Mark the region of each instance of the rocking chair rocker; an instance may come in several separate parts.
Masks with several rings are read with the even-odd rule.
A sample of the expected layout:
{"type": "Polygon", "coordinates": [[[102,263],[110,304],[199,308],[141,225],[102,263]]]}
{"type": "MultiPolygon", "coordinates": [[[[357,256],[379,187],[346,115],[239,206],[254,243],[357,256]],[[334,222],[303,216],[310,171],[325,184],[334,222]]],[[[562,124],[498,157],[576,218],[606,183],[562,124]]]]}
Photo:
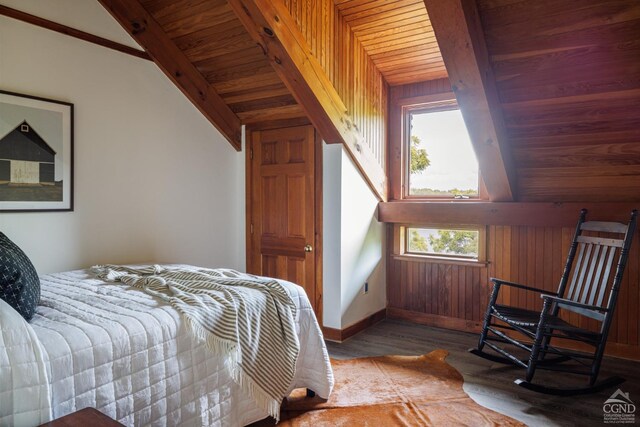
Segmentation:
{"type": "Polygon", "coordinates": [[[525,388],[541,393],[557,395],[571,395],[591,393],[625,382],[623,378],[613,377],[597,382],[598,375],[619,290],[636,226],[637,211],[633,210],[628,225],[612,222],[585,221],[587,210],[582,209],[557,293],[518,284],[495,278],[490,278],[494,284],[477,348],[471,348],[470,352],[491,361],[516,365],[526,369],[526,380],[519,379],[514,382],[525,388]],[[570,374],[585,375],[589,377],[589,386],[576,388],[558,388],[532,383],[536,369],[552,370],[570,374]],[[505,286],[539,293],[543,301],[541,312],[504,305],[497,303],[500,289],[505,286]],[[553,347],[550,340],[560,338],[587,343],[595,349],[589,354],[553,347]],[[598,331],[582,328],[568,322],[561,314],[567,310],[600,322],[598,331]],[[503,343],[528,353],[528,359],[521,359],[495,343],[503,343]],[[583,236],[583,231],[595,232],[608,237],[583,236]],[[617,257],[617,268],[611,281],[612,266],[617,257]],[[500,355],[483,351],[485,345],[500,355]],[[518,333],[508,335],[500,329],[518,333]],[[608,300],[603,299],[608,290],[608,300]],[[570,288],[565,292],[568,283],[570,288]]]}

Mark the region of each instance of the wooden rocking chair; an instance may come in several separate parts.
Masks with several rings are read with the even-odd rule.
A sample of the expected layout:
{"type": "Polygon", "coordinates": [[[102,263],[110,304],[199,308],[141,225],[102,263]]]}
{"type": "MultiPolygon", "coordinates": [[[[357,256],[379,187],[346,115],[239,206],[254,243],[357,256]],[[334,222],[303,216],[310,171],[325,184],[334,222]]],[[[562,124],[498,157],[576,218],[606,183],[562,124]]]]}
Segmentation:
{"type": "Polygon", "coordinates": [[[571,395],[595,392],[625,382],[621,377],[612,377],[596,383],[619,290],[636,226],[637,210],[632,211],[629,225],[613,222],[584,222],[587,211],[582,209],[557,293],[492,278],[494,284],[477,348],[469,349],[471,353],[496,362],[512,364],[526,368],[526,380],[516,379],[516,384],[537,392],[558,395],[571,395]],[[537,368],[589,376],[589,386],[577,388],[558,388],[531,383],[537,368]],[[539,293],[543,301],[541,312],[503,305],[497,303],[499,292],[502,286],[511,287],[539,293]],[[594,352],[589,354],[552,347],[551,339],[562,338],[586,343],[594,347],[594,352]],[[561,315],[566,310],[600,321],[598,331],[578,327],[566,321],[561,315]],[[523,360],[495,343],[503,343],[528,353],[528,360],[523,360]],[[595,232],[618,238],[585,236],[582,231],[595,232]],[[488,353],[482,350],[486,345],[499,354],[488,353]],[[508,335],[501,330],[514,331],[518,334],[508,335]],[[613,263],[618,260],[612,281],[613,263]],[[608,290],[608,299],[604,299],[608,290]]]}

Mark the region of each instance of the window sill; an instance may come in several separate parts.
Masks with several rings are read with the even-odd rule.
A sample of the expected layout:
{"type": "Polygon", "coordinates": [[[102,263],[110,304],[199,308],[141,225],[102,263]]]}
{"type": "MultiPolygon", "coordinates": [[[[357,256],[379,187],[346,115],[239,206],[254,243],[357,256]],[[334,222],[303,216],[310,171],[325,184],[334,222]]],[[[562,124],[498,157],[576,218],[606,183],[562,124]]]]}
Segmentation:
{"type": "Polygon", "coordinates": [[[391,257],[396,260],[441,264],[458,265],[482,268],[486,268],[490,262],[487,261],[472,260],[461,258],[442,257],[432,256],[427,256],[403,254],[401,255],[395,254],[391,257]]]}
{"type": "Polygon", "coordinates": [[[411,195],[407,195],[400,199],[393,199],[389,202],[406,202],[410,203],[417,202],[429,203],[434,202],[452,202],[459,203],[478,202],[489,201],[479,196],[475,197],[463,198],[459,198],[444,196],[439,197],[435,196],[427,197],[423,196],[411,195]]]}

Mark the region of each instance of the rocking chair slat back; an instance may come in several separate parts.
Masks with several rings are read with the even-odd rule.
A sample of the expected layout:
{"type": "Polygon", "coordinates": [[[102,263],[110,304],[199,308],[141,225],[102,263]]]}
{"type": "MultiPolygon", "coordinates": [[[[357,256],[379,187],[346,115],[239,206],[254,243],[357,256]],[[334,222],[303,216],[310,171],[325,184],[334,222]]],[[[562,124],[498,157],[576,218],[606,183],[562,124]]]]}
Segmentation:
{"type": "Polygon", "coordinates": [[[601,282],[599,288],[598,298],[594,305],[598,306],[602,306],[603,299],[605,292],[606,288],[606,284],[609,279],[610,274],[612,269],[611,268],[613,264],[613,259],[615,255],[615,250],[611,249],[606,265],[606,269],[601,282]]]}
{"type": "Polygon", "coordinates": [[[628,225],[616,222],[587,221],[581,224],[580,228],[584,231],[596,231],[614,233],[625,234],[627,230],[628,225]]]}
{"type": "MultiPolygon", "coordinates": [[[[606,308],[602,305],[604,296],[613,285],[612,275],[614,262],[618,259],[621,251],[625,244],[625,240],[608,237],[587,236],[579,234],[575,240],[578,246],[578,256],[575,266],[572,270],[570,286],[565,298],[575,302],[598,306],[601,310],[578,307],[561,304],[562,308],[571,311],[602,321],[605,317],[602,312],[606,308]]],[[[622,231],[619,223],[598,222],[592,221],[582,223],[579,228],[579,232],[588,231],[611,234],[618,234],[627,232],[627,225],[622,231]]]]}
{"type": "MultiPolygon", "coordinates": [[[[583,264],[584,255],[585,249],[585,245],[579,245],[579,251],[575,266],[575,270],[576,272],[580,270],[583,264]]],[[[578,274],[574,274],[570,283],[569,290],[567,294],[567,299],[571,299],[574,294],[574,290],[578,281],[578,274]]],[[[564,274],[568,276],[569,272],[567,269],[564,274]]]]}
{"type": "Polygon", "coordinates": [[[578,277],[574,293],[567,298],[573,301],[578,301],[583,290],[585,283],[586,273],[590,265],[591,253],[593,248],[593,244],[579,244],[579,246],[585,246],[587,251],[584,251],[584,256],[582,264],[579,270],[574,271],[574,275],[578,277]]]}
{"type": "Polygon", "coordinates": [[[599,245],[610,246],[619,248],[623,248],[624,240],[620,239],[615,239],[598,237],[586,236],[579,236],[577,240],[580,243],[587,243],[599,245]]]}
{"type": "Polygon", "coordinates": [[[601,266],[604,260],[600,257],[601,245],[594,245],[594,249],[589,268],[587,276],[584,283],[584,288],[582,293],[578,300],[578,301],[582,303],[586,303],[588,296],[593,284],[592,280],[593,278],[594,271],[597,265],[601,266]]]}
{"type": "MultiPolygon", "coordinates": [[[[602,251],[599,262],[597,264],[597,268],[592,282],[596,284],[600,282],[602,275],[604,265],[610,265],[610,261],[609,263],[606,262],[607,254],[611,248],[607,246],[603,246],[602,251]]],[[[599,286],[597,285],[592,287],[588,300],[586,300],[586,304],[593,305],[599,286]]],[[[615,250],[610,250],[610,257],[615,253],[615,250]]]]}
{"type": "Polygon", "coordinates": [[[566,270],[564,274],[571,277],[569,289],[564,298],[578,303],[592,305],[593,309],[578,307],[560,303],[559,306],[566,310],[572,311],[602,321],[606,316],[606,309],[611,303],[611,298],[621,283],[613,277],[615,271],[620,270],[620,266],[614,270],[613,264],[627,261],[620,258],[625,247],[630,242],[629,225],[613,222],[590,221],[588,222],[579,222],[574,240],[578,254],[574,267],[566,270]],[[597,232],[599,236],[587,235],[582,235],[582,231],[597,232]],[[604,297],[608,293],[609,297],[604,306],[604,297]]]}

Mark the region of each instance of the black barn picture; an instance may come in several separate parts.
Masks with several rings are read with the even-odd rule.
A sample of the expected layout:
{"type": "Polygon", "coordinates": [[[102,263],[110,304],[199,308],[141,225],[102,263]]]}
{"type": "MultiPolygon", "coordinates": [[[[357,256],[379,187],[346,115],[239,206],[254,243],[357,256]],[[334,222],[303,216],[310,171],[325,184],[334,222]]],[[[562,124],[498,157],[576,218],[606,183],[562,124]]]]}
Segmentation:
{"type": "Polygon", "coordinates": [[[0,212],[55,211],[73,211],[73,104],[66,102],[9,92],[0,89],[0,212]]]}
{"type": "Polygon", "coordinates": [[[28,185],[55,185],[55,157],[56,153],[26,120],[0,139],[0,183],[28,185]]]}

